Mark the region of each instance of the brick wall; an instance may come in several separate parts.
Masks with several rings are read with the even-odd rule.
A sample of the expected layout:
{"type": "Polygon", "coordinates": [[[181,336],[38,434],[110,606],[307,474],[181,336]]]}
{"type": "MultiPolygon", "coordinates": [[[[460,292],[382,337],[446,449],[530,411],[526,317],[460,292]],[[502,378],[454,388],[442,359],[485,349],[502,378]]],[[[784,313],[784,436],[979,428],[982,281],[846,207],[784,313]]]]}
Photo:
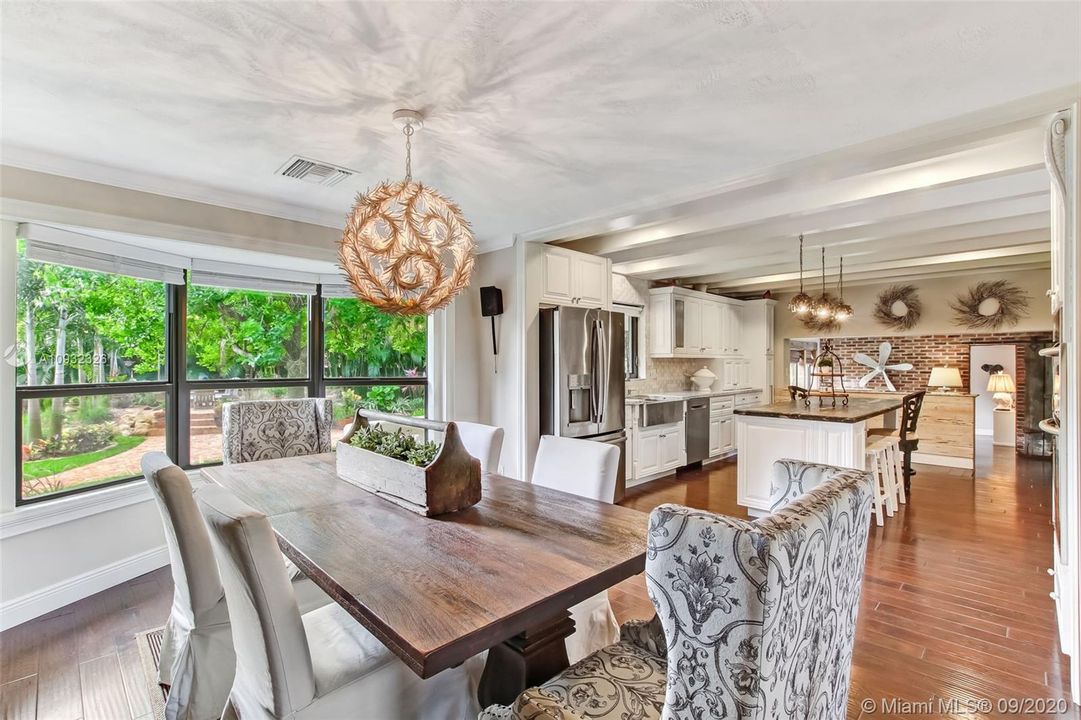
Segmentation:
{"type": "MultiPolygon", "coordinates": [[[[947,365],[959,368],[965,392],[970,392],[969,347],[975,344],[1016,344],[1015,398],[1023,398],[1025,391],[1025,345],[1031,343],[1047,346],[1053,339],[1049,332],[1001,332],[977,334],[948,334],[913,336],[876,336],[831,338],[834,350],[842,360],[846,387],[851,390],[858,389],[858,380],[871,370],[853,360],[854,354],[862,352],[877,360],[880,342],[889,342],[893,347],[887,364],[912,363],[915,369],[907,372],[889,371],[890,378],[896,390],[908,392],[926,388],[932,367],[947,365]]],[[[1024,403],[1019,401],[1015,405],[1017,410],[1016,425],[1018,444],[1022,441],[1022,430],[1025,426],[1024,403]]],[[[866,386],[871,390],[887,390],[885,383],[879,375],[866,386]]]]}

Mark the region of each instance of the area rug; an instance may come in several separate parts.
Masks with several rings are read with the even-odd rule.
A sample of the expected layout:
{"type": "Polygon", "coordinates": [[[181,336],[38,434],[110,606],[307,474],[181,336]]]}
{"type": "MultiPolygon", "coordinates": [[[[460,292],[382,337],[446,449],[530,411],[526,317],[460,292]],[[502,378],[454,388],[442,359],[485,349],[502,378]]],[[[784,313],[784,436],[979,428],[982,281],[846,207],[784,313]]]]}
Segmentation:
{"type": "Polygon", "coordinates": [[[135,637],[141,661],[145,681],[147,686],[152,708],[152,715],[155,720],[165,720],[165,702],[167,695],[167,690],[158,683],[158,670],[160,658],[162,640],[164,628],[158,628],[152,630],[136,633],[135,637]]]}

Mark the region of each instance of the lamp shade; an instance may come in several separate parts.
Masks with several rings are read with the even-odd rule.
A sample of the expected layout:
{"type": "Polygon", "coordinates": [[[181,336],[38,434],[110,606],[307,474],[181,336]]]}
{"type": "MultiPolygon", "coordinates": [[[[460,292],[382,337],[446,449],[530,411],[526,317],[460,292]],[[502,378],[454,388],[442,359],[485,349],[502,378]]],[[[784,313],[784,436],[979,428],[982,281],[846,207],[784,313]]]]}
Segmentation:
{"type": "Polygon", "coordinates": [[[931,372],[928,384],[929,387],[949,388],[955,388],[963,386],[961,375],[958,368],[946,367],[934,367],[931,372]]]}
{"type": "Polygon", "coordinates": [[[1011,376],[1003,372],[997,372],[990,375],[988,384],[987,391],[995,393],[1011,393],[1015,391],[1015,386],[1011,376]]]}

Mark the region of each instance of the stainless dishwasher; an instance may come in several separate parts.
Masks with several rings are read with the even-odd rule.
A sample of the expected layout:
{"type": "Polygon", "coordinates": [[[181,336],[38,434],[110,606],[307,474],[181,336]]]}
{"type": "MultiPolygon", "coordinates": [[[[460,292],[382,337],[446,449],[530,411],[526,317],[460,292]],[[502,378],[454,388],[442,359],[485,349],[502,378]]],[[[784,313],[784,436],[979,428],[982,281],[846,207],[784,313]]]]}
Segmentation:
{"type": "Polygon", "coordinates": [[[709,454],[709,427],[710,401],[708,397],[688,399],[685,418],[686,458],[688,464],[700,462],[706,459],[709,454]]]}

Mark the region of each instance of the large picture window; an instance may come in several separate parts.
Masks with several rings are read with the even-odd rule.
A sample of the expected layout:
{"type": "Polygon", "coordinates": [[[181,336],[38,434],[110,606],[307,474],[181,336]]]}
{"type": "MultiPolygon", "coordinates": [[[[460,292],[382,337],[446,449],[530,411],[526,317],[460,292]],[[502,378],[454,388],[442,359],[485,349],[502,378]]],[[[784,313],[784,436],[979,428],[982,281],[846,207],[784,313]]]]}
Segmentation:
{"type": "Polygon", "coordinates": [[[17,246],[16,328],[18,341],[15,359],[19,422],[17,433],[19,444],[17,501],[32,501],[104,485],[137,475],[142,452],[166,449],[166,410],[168,402],[167,296],[166,283],[30,260],[23,241],[17,246]]]}
{"type": "Polygon", "coordinates": [[[169,282],[67,266],[61,251],[54,251],[55,263],[30,258],[21,239],[17,249],[17,331],[16,374],[17,432],[21,450],[17,471],[17,504],[25,504],[139,478],[139,461],[145,452],[164,451],[185,468],[222,462],[222,407],[229,401],[324,396],[333,398],[338,431],[350,422],[357,407],[422,417],[427,410],[428,318],[392,316],[345,295],[339,287],[325,300],[318,285],[296,287],[258,281],[253,289],[184,282],[182,272],[165,275],[169,282]]]}
{"type": "Polygon", "coordinates": [[[308,378],[307,362],[309,297],[304,295],[230,289],[189,284],[187,291],[187,378],[191,380],[214,379],[261,379],[308,378]]]}

